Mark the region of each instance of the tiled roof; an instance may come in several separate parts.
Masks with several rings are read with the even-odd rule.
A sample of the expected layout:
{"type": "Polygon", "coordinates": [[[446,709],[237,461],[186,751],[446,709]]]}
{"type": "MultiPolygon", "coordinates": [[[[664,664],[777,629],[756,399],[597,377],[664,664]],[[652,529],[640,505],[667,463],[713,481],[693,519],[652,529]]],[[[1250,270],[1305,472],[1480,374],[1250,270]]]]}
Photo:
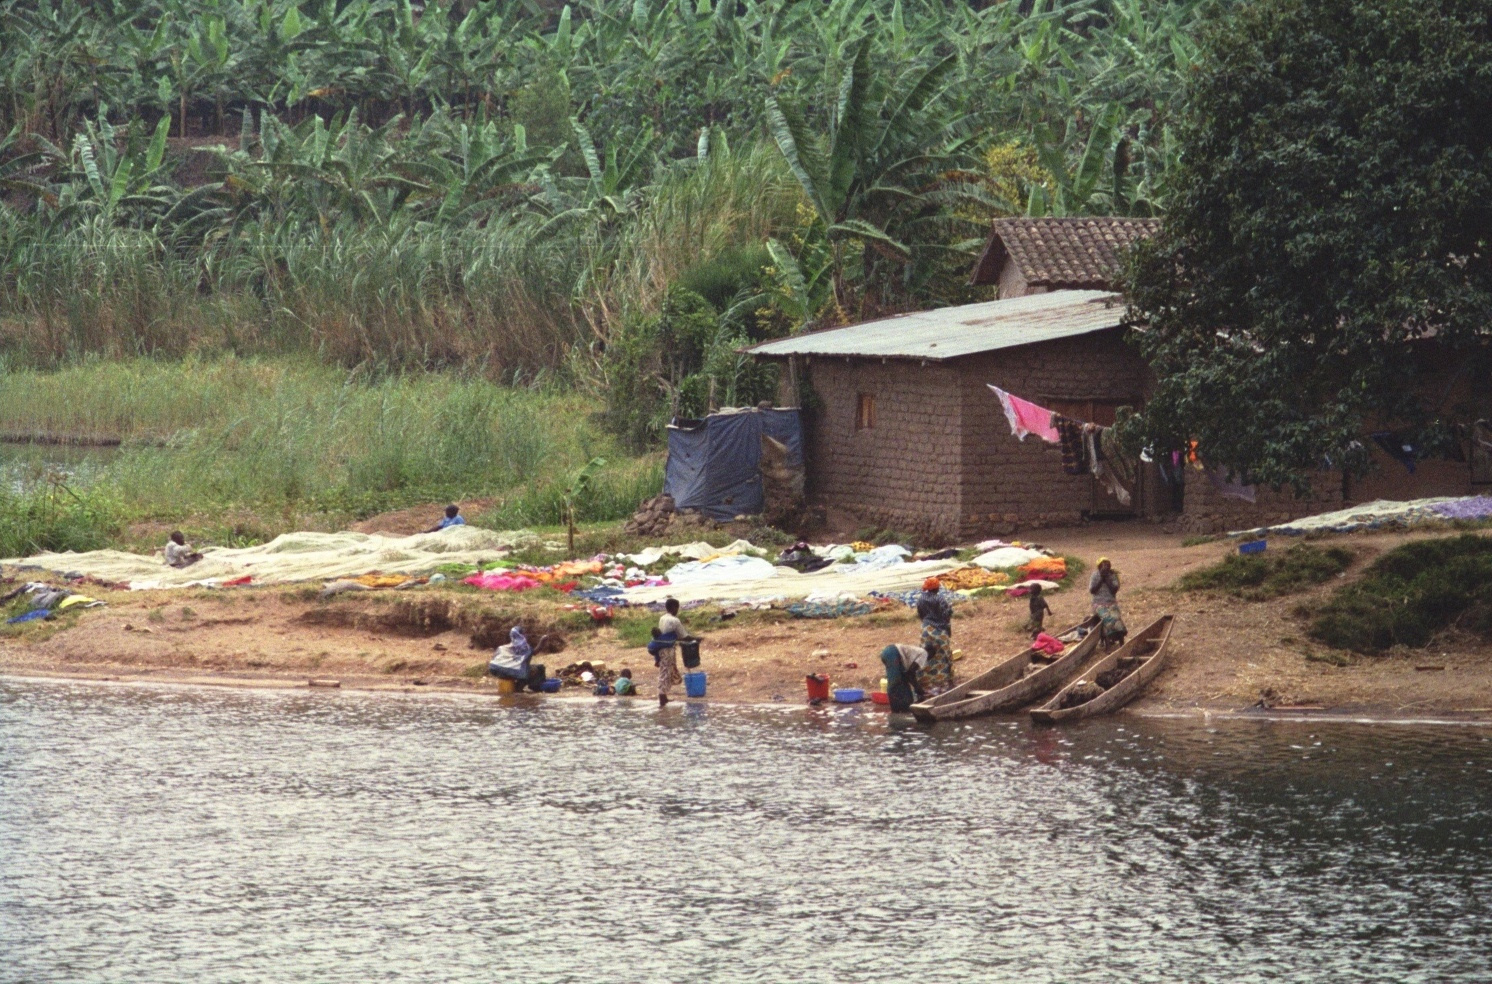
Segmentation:
{"type": "Polygon", "coordinates": [[[1126,308],[1121,298],[1104,291],[1059,291],[907,314],[765,342],[743,350],[753,355],[768,358],[800,355],[919,360],[933,362],[1102,331],[1125,325],[1126,308]]]}
{"type": "Polygon", "coordinates": [[[1152,236],[1160,230],[1159,219],[1104,217],[1083,218],[1012,218],[995,220],[987,246],[976,267],[972,282],[976,284],[995,284],[1006,257],[1017,266],[1028,286],[1055,289],[1115,289],[1120,265],[1120,252],[1135,241],[1152,236]]]}

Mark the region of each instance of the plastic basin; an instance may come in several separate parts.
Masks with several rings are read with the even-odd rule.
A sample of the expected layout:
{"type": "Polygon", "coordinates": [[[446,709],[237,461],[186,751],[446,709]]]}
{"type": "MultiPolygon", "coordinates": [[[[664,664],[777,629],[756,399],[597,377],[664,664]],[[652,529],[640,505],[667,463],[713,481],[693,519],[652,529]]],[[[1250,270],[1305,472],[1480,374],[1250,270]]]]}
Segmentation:
{"type": "Polygon", "coordinates": [[[833,690],[833,697],[835,702],[840,703],[857,703],[865,700],[865,690],[858,688],[841,688],[833,690]]]}
{"type": "Polygon", "coordinates": [[[870,695],[872,702],[878,705],[890,705],[889,694],[881,691],[872,691],[870,695]]]}
{"type": "Polygon", "coordinates": [[[561,690],[562,682],[559,678],[550,678],[544,680],[541,685],[542,691],[546,693],[555,693],[561,690]]]}

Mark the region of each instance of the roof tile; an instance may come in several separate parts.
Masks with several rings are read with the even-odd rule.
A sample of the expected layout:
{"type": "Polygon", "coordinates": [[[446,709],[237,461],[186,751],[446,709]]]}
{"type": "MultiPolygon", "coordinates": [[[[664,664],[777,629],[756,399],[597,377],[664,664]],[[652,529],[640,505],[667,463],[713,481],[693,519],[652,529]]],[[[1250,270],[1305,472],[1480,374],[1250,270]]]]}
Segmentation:
{"type": "Polygon", "coordinates": [[[1020,270],[1028,286],[1055,289],[1115,289],[1120,266],[1120,253],[1138,240],[1150,237],[1160,230],[1160,219],[1106,217],[1080,218],[1011,218],[995,220],[989,241],[974,274],[973,284],[995,283],[999,275],[999,259],[1007,253],[1020,270]]]}

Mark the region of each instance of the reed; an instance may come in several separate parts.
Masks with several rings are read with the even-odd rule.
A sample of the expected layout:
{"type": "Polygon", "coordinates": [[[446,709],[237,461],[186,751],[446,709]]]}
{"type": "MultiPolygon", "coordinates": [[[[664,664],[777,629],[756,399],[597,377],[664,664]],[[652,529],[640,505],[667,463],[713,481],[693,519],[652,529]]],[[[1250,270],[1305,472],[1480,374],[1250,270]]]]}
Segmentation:
{"type": "Polygon", "coordinates": [[[511,526],[560,522],[559,494],[574,471],[598,455],[611,462],[578,505],[581,519],[619,519],[662,485],[658,456],[629,457],[596,428],[589,401],[571,391],[503,386],[465,372],[378,374],[367,369],[346,372],[308,359],[237,359],[162,361],[139,358],[115,361],[90,360],[53,372],[13,369],[0,387],[0,430],[124,439],[124,445],[108,461],[91,470],[85,492],[119,504],[108,512],[112,521],[214,521],[212,517],[249,515],[255,528],[273,534],[313,518],[318,525],[336,525],[383,510],[426,502],[480,498],[496,500],[486,522],[511,526]]]}

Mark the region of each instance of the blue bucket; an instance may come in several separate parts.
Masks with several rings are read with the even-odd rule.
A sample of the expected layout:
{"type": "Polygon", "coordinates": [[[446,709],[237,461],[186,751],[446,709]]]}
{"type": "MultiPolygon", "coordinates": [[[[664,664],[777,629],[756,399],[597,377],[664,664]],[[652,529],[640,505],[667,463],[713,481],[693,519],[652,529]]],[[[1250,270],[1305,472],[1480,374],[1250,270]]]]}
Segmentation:
{"type": "Polygon", "coordinates": [[[686,696],[690,698],[702,698],[706,696],[706,686],[707,674],[701,671],[683,674],[686,696]]]}

